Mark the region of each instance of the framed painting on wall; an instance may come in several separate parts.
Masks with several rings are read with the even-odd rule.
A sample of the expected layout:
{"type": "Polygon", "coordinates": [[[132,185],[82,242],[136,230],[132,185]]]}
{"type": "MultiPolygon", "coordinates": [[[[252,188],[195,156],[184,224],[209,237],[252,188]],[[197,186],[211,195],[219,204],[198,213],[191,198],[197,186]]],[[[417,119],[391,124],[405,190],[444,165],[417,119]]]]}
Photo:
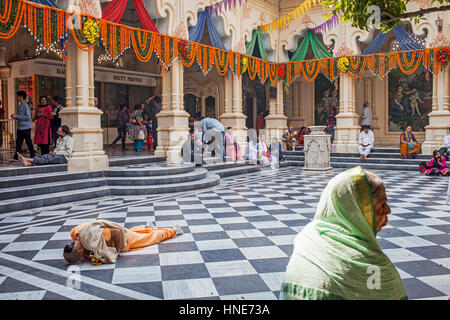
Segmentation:
{"type": "Polygon", "coordinates": [[[320,73],[317,77],[314,82],[314,124],[316,125],[327,126],[330,118],[333,118],[339,111],[339,96],[338,79],[332,82],[322,74],[320,73]]]}
{"type": "Polygon", "coordinates": [[[388,97],[389,101],[388,118],[388,132],[401,132],[410,124],[414,132],[424,132],[429,122],[428,114],[432,111],[432,77],[428,80],[426,76],[426,70],[422,65],[413,74],[409,75],[404,74],[397,68],[392,70],[388,76],[388,87],[389,93],[388,97]]]}

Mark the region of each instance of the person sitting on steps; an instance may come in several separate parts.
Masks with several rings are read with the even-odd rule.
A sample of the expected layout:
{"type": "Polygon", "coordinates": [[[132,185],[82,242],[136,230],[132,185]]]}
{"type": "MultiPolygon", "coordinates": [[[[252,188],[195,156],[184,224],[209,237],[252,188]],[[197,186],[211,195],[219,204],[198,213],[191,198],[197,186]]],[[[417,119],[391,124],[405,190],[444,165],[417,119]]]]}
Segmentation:
{"type": "Polygon", "coordinates": [[[18,152],[17,153],[19,161],[21,162],[23,166],[39,165],[58,164],[63,164],[67,163],[69,159],[73,152],[74,146],[73,140],[68,126],[64,125],[58,128],[57,133],[59,137],[56,143],[56,147],[53,152],[48,153],[41,156],[35,156],[32,158],[26,158],[18,152]]]}

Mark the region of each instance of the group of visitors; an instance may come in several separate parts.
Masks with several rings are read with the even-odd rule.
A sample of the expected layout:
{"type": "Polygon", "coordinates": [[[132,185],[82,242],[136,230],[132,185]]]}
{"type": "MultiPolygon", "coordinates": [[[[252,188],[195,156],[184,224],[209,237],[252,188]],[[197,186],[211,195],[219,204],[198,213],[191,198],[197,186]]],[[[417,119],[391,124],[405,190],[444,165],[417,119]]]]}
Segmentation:
{"type": "Polygon", "coordinates": [[[277,164],[283,161],[283,155],[282,148],[281,144],[276,137],[273,138],[270,147],[267,143],[266,137],[264,132],[265,131],[261,130],[258,136],[251,131],[248,138],[248,146],[245,154],[243,159],[250,161],[255,165],[266,166],[270,165],[272,169],[276,168],[277,164]]]}
{"type": "Polygon", "coordinates": [[[20,161],[24,166],[55,163],[66,163],[73,150],[73,142],[70,136],[70,129],[66,126],[61,126],[61,122],[60,113],[63,109],[62,100],[57,96],[49,98],[42,96],[39,99],[39,105],[37,105],[33,116],[29,105],[26,101],[28,96],[25,91],[17,91],[18,111],[10,116],[17,121],[17,126],[16,149],[12,161],[20,161]],[[22,145],[25,140],[30,154],[30,158],[26,158],[22,156],[22,145]],[[34,142],[31,138],[32,121],[36,121],[34,137],[34,142]],[[33,144],[37,144],[40,150],[40,157],[36,157],[36,152],[33,144]],[[54,146],[54,150],[50,152],[50,146],[54,146]]]}
{"type": "Polygon", "coordinates": [[[135,105],[134,110],[131,114],[129,114],[127,105],[121,105],[117,115],[118,131],[118,135],[112,143],[113,149],[120,139],[122,143],[122,151],[126,151],[126,139],[127,135],[133,143],[133,149],[135,152],[139,152],[143,151],[144,142],[146,142],[149,151],[155,149],[157,146],[157,118],[155,115],[161,111],[161,98],[158,96],[153,96],[139,104],[135,105]],[[152,110],[153,118],[145,111],[145,105],[152,103],[152,110]]]}
{"type": "Polygon", "coordinates": [[[214,157],[218,157],[223,161],[229,160],[230,161],[249,161],[255,165],[270,166],[275,169],[276,164],[282,161],[283,157],[282,146],[276,137],[269,146],[267,143],[263,128],[257,136],[256,130],[249,130],[248,145],[244,154],[241,147],[236,141],[231,127],[225,128],[218,120],[211,118],[203,118],[201,121],[201,134],[196,126],[190,130],[190,136],[184,143],[181,150],[181,154],[184,162],[193,162],[199,166],[205,163],[204,159],[209,156],[214,157]]]}
{"type": "MultiPolygon", "coordinates": [[[[429,162],[420,162],[419,169],[423,175],[441,175],[445,176],[450,175],[450,168],[447,167],[448,156],[450,152],[450,128],[449,133],[444,139],[444,147],[433,151],[433,155],[429,162]]],[[[412,126],[408,125],[400,136],[400,155],[402,159],[413,159],[417,158],[417,154],[420,152],[422,144],[418,142],[412,131],[412,126]]],[[[359,138],[358,145],[358,150],[361,159],[366,159],[374,147],[374,135],[369,126],[367,125],[363,125],[359,138]]]]}
{"type": "Polygon", "coordinates": [[[311,129],[306,127],[302,127],[297,131],[295,131],[293,126],[289,126],[288,131],[283,134],[283,142],[285,149],[285,150],[290,151],[294,150],[295,147],[303,147],[304,145],[304,136],[311,133],[311,129]]]}
{"type": "Polygon", "coordinates": [[[242,153],[240,145],[236,141],[231,127],[224,128],[223,124],[219,121],[213,118],[208,118],[204,117],[201,121],[201,126],[202,132],[200,133],[198,127],[195,127],[190,130],[190,136],[188,140],[186,140],[182,147],[181,154],[185,162],[193,162],[200,166],[204,163],[203,159],[209,156],[214,157],[220,157],[221,160],[225,161],[226,156],[230,161],[243,161],[242,153]]]}

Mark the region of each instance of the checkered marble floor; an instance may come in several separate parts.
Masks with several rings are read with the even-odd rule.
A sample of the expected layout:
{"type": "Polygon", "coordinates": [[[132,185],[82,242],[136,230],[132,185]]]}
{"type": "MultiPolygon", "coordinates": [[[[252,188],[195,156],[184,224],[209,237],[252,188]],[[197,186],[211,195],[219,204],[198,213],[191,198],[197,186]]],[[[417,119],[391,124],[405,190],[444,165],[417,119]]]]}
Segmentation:
{"type": "MultiPolygon", "coordinates": [[[[195,192],[144,198],[106,198],[13,214],[0,217],[0,299],[247,299],[277,299],[284,273],[292,251],[294,237],[313,218],[320,195],[330,178],[343,170],[339,168],[328,174],[304,174],[299,167],[277,170],[222,179],[220,186],[195,192]],[[104,218],[130,227],[152,221],[159,227],[181,225],[185,233],[168,241],[133,252],[123,253],[115,265],[95,266],[87,262],[69,269],[62,256],[62,249],[70,240],[69,232],[74,226],[97,218],[104,218]],[[79,287],[72,288],[67,285],[74,278],[80,280],[79,287]]],[[[445,205],[448,177],[424,177],[415,172],[374,171],[386,182],[389,203],[392,210],[389,223],[378,235],[379,243],[398,269],[403,279],[410,299],[447,299],[450,291],[450,206],[445,205]]]]}

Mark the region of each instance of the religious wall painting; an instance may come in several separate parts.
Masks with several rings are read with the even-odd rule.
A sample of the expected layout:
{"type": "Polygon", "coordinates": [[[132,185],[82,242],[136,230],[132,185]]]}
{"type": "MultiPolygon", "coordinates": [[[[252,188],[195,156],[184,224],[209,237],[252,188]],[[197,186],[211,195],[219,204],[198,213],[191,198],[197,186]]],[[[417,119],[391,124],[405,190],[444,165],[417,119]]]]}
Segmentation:
{"type": "Polygon", "coordinates": [[[315,90],[314,107],[314,123],[316,126],[319,125],[328,126],[329,119],[333,118],[339,111],[339,96],[338,79],[332,82],[322,74],[320,73],[315,80],[314,85],[315,90]]]}
{"type": "Polygon", "coordinates": [[[388,87],[389,93],[388,100],[389,98],[388,123],[388,132],[402,132],[408,125],[412,125],[413,132],[424,132],[429,122],[428,114],[432,111],[432,76],[427,80],[426,72],[424,68],[420,67],[412,75],[406,75],[396,68],[389,73],[388,87]]]}

